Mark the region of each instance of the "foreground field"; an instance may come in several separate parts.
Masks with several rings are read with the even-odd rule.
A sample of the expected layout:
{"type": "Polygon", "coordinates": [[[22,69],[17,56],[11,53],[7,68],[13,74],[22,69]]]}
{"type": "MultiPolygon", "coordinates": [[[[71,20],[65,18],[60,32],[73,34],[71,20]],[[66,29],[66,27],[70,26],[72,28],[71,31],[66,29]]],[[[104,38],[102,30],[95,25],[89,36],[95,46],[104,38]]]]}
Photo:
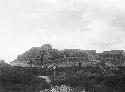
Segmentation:
{"type": "Polygon", "coordinates": [[[13,67],[9,67],[9,69],[3,71],[0,76],[0,92],[40,92],[40,90],[43,90],[43,92],[66,92],[66,91],[56,91],[58,90],[64,90],[64,88],[68,92],[80,92],[85,90],[87,92],[124,92],[125,88],[125,70],[124,72],[125,67],[105,67],[105,71],[99,67],[97,66],[87,66],[85,67],[68,67],[58,68],[55,70],[56,74],[56,75],[53,74],[54,70],[51,68],[31,68],[13,67]],[[37,78],[39,76],[47,76],[50,78],[51,82],[49,83],[47,83],[45,79],[37,78]],[[45,91],[45,89],[47,90],[48,88],[48,91],[45,91]],[[53,91],[54,89],[55,91],[53,91]]]}

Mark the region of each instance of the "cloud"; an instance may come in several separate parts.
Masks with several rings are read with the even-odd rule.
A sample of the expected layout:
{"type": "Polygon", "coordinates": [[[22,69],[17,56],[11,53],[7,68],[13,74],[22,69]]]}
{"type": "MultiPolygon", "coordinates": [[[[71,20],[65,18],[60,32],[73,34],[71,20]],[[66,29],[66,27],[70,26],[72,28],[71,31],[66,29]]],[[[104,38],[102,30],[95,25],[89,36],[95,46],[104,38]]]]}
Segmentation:
{"type": "Polygon", "coordinates": [[[0,1],[0,26],[1,24],[0,31],[0,43],[2,44],[0,47],[0,54],[1,58],[3,57],[8,58],[18,56],[18,52],[20,54],[32,47],[36,46],[40,46],[44,44],[45,43],[50,43],[56,48],[62,49],[67,48],[93,49],[97,49],[98,51],[114,49],[124,49],[125,45],[124,46],[125,40],[124,33],[125,25],[125,15],[124,10],[125,12],[124,0],[67,0],[13,0],[9,1],[7,0],[3,0],[5,1],[0,1]],[[12,55],[9,57],[7,56],[10,54],[12,55]],[[8,54],[6,53],[4,52],[8,52],[8,54]],[[9,48],[7,49],[4,48],[9,48]]]}
{"type": "MultiPolygon", "coordinates": [[[[125,10],[125,8],[122,3],[125,1],[121,0],[95,0],[71,0],[67,1],[65,0],[61,0],[55,1],[57,0],[51,1],[53,0],[46,0],[48,1],[43,0],[39,1],[40,0],[35,1],[33,0],[31,1],[36,2],[31,6],[32,3],[31,3],[27,5],[31,7],[26,7],[26,5],[24,4],[26,8],[24,11],[27,10],[26,12],[22,12],[24,17],[28,18],[30,19],[32,24],[29,24],[33,26],[33,30],[37,30],[38,28],[39,27],[43,35],[44,34],[48,36],[46,36],[42,35],[43,38],[49,40],[52,34],[50,33],[54,32],[52,33],[56,35],[56,37],[62,37],[62,39],[60,38],[57,39],[61,39],[62,42],[65,38],[70,40],[75,36],[75,32],[78,31],[79,31],[80,39],[79,37],[76,39],[80,40],[82,39],[86,39],[85,43],[89,45],[93,44],[93,48],[95,46],[104,48],[112,48],[112,46],[116,44],[120,44],[124,38],[123,36],[124,32],[124,19],[125,19],[123,11],[125,10]],[[50,34],[49,35],[45,33],[46,31],[43,32],[43,29],[46,29],[50,34]],[[110,38],[110,42],[109,40],[110,38]]],[[[81,43],[82,44],[85,42],[81,43]]]]}
{"type": "MultiPolygon", "coordinates": [[[[50,17],[45,17],[48,18],[47,22],[44,24],[48,25],[48,27],[44,26],[49,31],[53,31],[54,37],[56,37],[52,39],[49,41],[57,44],[57,47],[61,47],[66,48],[66,47],[70,48],[75,48],[92,49],[102,50],[119,49],[123,49],[123,43],[124,43],[123,39],[125,39],[124,34],[124,19],[125,19],[123,11],[124,11],[124,8],[118,5],[122,3],[118,1],[111,1],[113,0],[107,1],[102,1],[104,0],[98,1],[99,0],[94,1],[88,0],[90,1],[81,1],[79,0],[79,2],[76,1],[76,3],[68,2],[68,5],[62,5],[65,4],[65,0],[62,4],[61,7],[61,9],[56,10],[59,12],[54,12],[54,16],[53,13],[52,13],[50,17]],[[63,46],[64,42],[67,45],[63,46]],[[82,5],[78,7],[77,5],[82,5]],[[65,7],[67,8],[65,11],[65,7]],[[62,36],[59,35],[61,34],[62,36]]],[[[52,35],[52,34],[49,34],[49,38],[52,35]]]]}

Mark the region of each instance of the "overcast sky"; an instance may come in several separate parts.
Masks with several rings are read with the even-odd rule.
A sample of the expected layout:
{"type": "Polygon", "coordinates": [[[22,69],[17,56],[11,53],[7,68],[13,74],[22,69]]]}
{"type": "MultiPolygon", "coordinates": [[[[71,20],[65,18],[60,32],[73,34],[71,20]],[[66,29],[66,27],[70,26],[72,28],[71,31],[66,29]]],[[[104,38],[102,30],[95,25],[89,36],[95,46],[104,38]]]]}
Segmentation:
{"type": "Polygon", "coordinates": [[[103,50],[118,49],[125,49],[125,0],[0,0],[0,59],[5,59],[7,63],[15,59],[18,55],[23,53],[32,47],[39,47],[46,43],[51,43],[54,48],[61,49],[67,48],[84,49],[95,49],[99,52],[103,50]]]}

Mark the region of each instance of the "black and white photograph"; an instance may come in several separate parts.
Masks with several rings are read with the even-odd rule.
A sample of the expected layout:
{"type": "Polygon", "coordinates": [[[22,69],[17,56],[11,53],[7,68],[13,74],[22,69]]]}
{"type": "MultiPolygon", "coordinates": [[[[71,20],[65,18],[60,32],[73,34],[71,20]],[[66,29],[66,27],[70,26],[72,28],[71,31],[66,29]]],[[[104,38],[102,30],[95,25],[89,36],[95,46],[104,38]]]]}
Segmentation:
{"type": "Polygon", "coordinates": [[[125,92],[125,0],[0,0],[0,92],[125,92]]]}

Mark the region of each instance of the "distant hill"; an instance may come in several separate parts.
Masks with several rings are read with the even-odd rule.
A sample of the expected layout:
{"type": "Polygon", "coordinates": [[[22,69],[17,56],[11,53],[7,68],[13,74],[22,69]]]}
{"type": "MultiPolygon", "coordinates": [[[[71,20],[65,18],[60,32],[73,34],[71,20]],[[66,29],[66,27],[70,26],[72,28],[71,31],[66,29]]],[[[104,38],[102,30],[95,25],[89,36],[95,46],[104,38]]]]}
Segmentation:
{"type": "Polygon", "coordinates": [[[40,65],[38,64],[42,62],[46,60],[45,59],[49,57],[50,51],[52,51],[52,46],[50,44],[46,44],[40,47],[33,47],[24,53],[20,55],[18,55],[17,59],[16,59],[13,61],[11,63],[12,66],[29,66],[40,65]]]}
{"type": "Polygon", "coordinates": [[[61,63],[69,61],[73,61],[72,62],[76,61],[78,57],[82,58],[81,61],[86,61],[96,59],[96,51],[94,50],[88,50],[72,49],[68,49],[60,50],[60,51],[57,49],[53,49],[51,45],[50,44],[46,44],[40,47],[33,47],[24,53],[20,55],[18,55],[17,59],[16,59],[12,62],[11,63],[12,66],[23,66],[21,67],[25,66],[29,67],[30,66],[34,67],[35,66],[40,66],[48,64],[61,63]],[[71,60],[70,58],[71,56],[71,60]],[[76,59],[74,59],[75,57],[76,59]]]}
{"type": "Polygon", "coordinates": [[[18,55],[18,57],[12,62],[11,63],[12,66],[33,67],[39,67],[49,65],[59,64],[64,65],[68,64],[66,65],[70,66],[72,64],[77,64],[77,62],[85,63],[86,61],[86,64],[91,64],[91,60],[92,62],[95,61],[93,62],[98,61],[99,61],[108,65],[125,65],[125,54],[123,50],[117,50],[105,51],[102,53],[96,53],[96,50],[88,50],[72,49],[65,49],[63,50],[53,49],[51,45],[50,44],[46,44],[40,47],[33,47],[27,51],[20,55],[18,55]]]}

